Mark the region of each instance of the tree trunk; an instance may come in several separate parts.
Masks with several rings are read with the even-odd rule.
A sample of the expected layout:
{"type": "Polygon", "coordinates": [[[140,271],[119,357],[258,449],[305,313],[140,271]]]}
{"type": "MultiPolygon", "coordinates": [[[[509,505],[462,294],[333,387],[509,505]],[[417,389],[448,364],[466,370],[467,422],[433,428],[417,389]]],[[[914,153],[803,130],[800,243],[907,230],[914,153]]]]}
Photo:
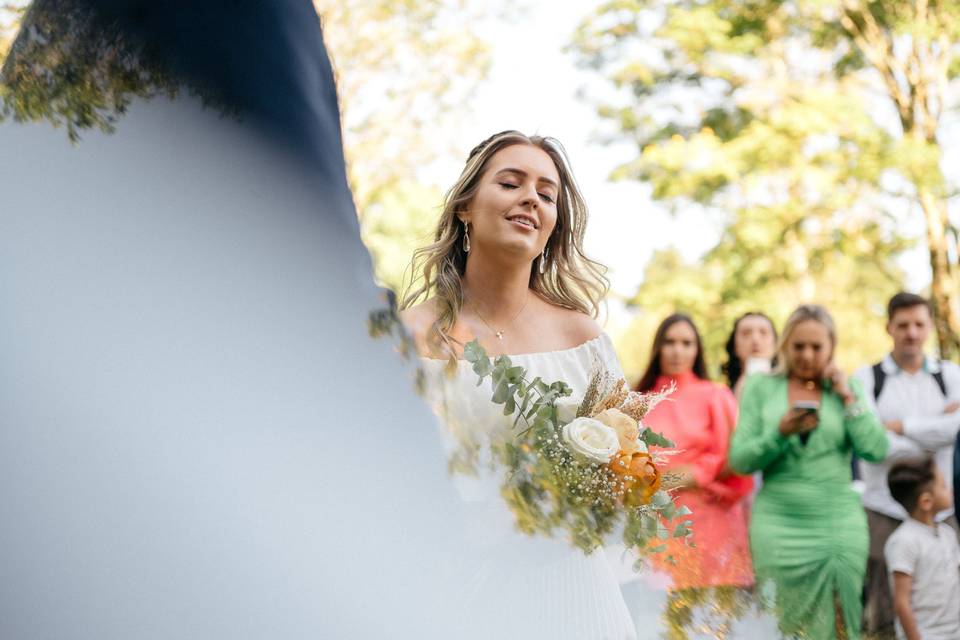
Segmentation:
{"type": "Polygon", "coordinates": [[[934,312],[934,321],[937,331],[938,341],[941,358],[954,359],[960,354],[960,323],[958,323],[958,293],[957,284],[950,260],[947,229],[948,225],[947,209],[945,203],[928,190],[920,190],[918,195],[926,223],[926,231],[932,275],[931,296],[934,312]]]}

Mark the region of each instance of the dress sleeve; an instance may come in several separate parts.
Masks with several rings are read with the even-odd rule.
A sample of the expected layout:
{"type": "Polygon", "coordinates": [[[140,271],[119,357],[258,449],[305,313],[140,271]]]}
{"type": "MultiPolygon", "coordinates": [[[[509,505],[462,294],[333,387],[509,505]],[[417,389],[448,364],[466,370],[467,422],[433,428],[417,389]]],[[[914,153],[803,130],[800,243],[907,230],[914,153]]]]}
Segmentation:
{"type": "Polygon", "coordinates": [[[733,393],[726,387],[716,385],[712,390],[708,411],[710,422],[708,426],[710,436],[710,448],[699,456],[693,466],[693,475],[698,485],[718,500],[732,502],[750,493],[753,483],[751,478],[731,475],[729,471],[728,459],[730,440],[736,424],[737,407],[733,393]]]}
{"type": "Polygon", "coordinates": [[[733,397],[729,390],[716,387],[710,390],[708,409],[709,423],[707,427],[710,434],[710,447],[698,455],[692,470],[698,485],[705,487],[716,480],[726,466],[730,439],[733,430],[736,410],[733,397]]]}
{"type": "Polygon", "coordinates": [[[625,378],[625,376],[614,346],[610,338],[605,332],[598,336],[598,343],[593,351],[593,357],[614,379],[619,378],[625,378]]]}
{"type": "Polygon", "coordinates": [[[767,395],[767,384],[771,376],[753,375],[747,382],[742,393],[738,422],[731,441],[729,461],[730,467],[738,473],[746,474],[765,469],[791,448],[790,440],[781,434],[778,427],[765,431],[762,414],[763,402],[767,395]]]}
{"type": "Polygon", "coordinates": [[[879,462],[887,456],[889,445],[887,434],[874,411],[870,409],[864,398],[864,393],[859,380],[852,377],[849,382],[851,390],[857,398],[857,402],[863,409],[860,414],[852,417],[844,415],[844,426],[855,455],[869,462],[879,462]]]}

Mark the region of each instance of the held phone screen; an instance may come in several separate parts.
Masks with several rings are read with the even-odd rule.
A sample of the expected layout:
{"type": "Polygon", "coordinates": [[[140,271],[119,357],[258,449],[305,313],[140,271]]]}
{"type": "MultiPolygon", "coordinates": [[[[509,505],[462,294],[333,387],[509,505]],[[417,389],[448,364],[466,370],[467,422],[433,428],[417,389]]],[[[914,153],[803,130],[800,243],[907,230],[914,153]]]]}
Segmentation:
{"type": "MultiPolygon", "coordinates": [[[[819,408],[819,403],[815,401],[804,401],[803,400],[794,402],[791,408],[795,410],[801,410],[810,413],[816,413],[819,408]]],[[[799,434],[802,445],[806,445],[811,432],[804,432],[799,434]]]]}

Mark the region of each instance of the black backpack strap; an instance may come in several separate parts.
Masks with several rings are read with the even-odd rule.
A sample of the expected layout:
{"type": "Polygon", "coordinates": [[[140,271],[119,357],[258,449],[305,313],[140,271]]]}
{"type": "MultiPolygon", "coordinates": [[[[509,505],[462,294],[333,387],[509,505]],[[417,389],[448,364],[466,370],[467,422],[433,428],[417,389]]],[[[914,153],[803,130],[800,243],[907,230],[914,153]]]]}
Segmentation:
{"type": "Polygon", "coordinates": [[[955,444],[953,460],[954,460],[953,475],[954,501],[955,509],[956,513],[960,513],[960,434],[959,432],[955,444]]]}
{"type": "Polygon", "coordinates": [[[872,368],[874,381],[873,394],[875,401],[878,400],[883,388],[886,376],[886,374],[882,367],[882,362],[875,363],[872,368]]]}
{"type": "Polygon", "coordinates": [[[947,391],[946,386],[943,375],[942,360],[938,361],[940,366],[937,372],[933,373],[932,375],[936,382],[943,396],[947,398],[947,391]]]}

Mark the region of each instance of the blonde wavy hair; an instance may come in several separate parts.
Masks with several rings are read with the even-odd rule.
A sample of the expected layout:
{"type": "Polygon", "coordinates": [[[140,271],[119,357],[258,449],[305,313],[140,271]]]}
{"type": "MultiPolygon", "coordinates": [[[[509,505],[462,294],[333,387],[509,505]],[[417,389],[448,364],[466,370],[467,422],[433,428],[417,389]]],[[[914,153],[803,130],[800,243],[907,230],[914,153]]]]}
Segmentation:
{"type": "Polygon", "coordinates": [[[790,375],[790,365],[787,350],[790,337],[795,329],[800,323],[811,320],[815,321],[821,324],[827,329],[831,346],[831,359],[835,352],[837,343],[837,333],[835,324],[831,315],[822,305],[806,304],[798,307],[791,313],[782,331],[778,347],[778,363],[774,372],[785,375],[790,375]]]}
{"type": "Polygon", "coordinates": [[[544,300],[558,306],[597,316],[601,300],[609,288],[604,266],[586,257],[583,250],[583,239],[588,216],[587,206],[576,184],[562,145],[551,137],[527,136],[517,131],[509,130],[494,135],[477,145],[470,153],[459,179],[446,194],[432,244],[415,250],[410,268],[411,280],[399,308],[406,309],[433,296],[436,303],[437,316],[427,336],[428,343],[448,351],[452,362],[458,357],[450,333],[463,307],[462,277],[466,266],[467,254],[463,249],[464,225],[457,216],[467,210],[478,190],[481,179],[492,156],[506,147],[519,144],[537,147],[549,155],[558,171],[560,184],[556,201],[557,217],[556,225],[547,242],[544,272],[540,274],[536,258],[531,264],[529,287],[544,300]]]}

